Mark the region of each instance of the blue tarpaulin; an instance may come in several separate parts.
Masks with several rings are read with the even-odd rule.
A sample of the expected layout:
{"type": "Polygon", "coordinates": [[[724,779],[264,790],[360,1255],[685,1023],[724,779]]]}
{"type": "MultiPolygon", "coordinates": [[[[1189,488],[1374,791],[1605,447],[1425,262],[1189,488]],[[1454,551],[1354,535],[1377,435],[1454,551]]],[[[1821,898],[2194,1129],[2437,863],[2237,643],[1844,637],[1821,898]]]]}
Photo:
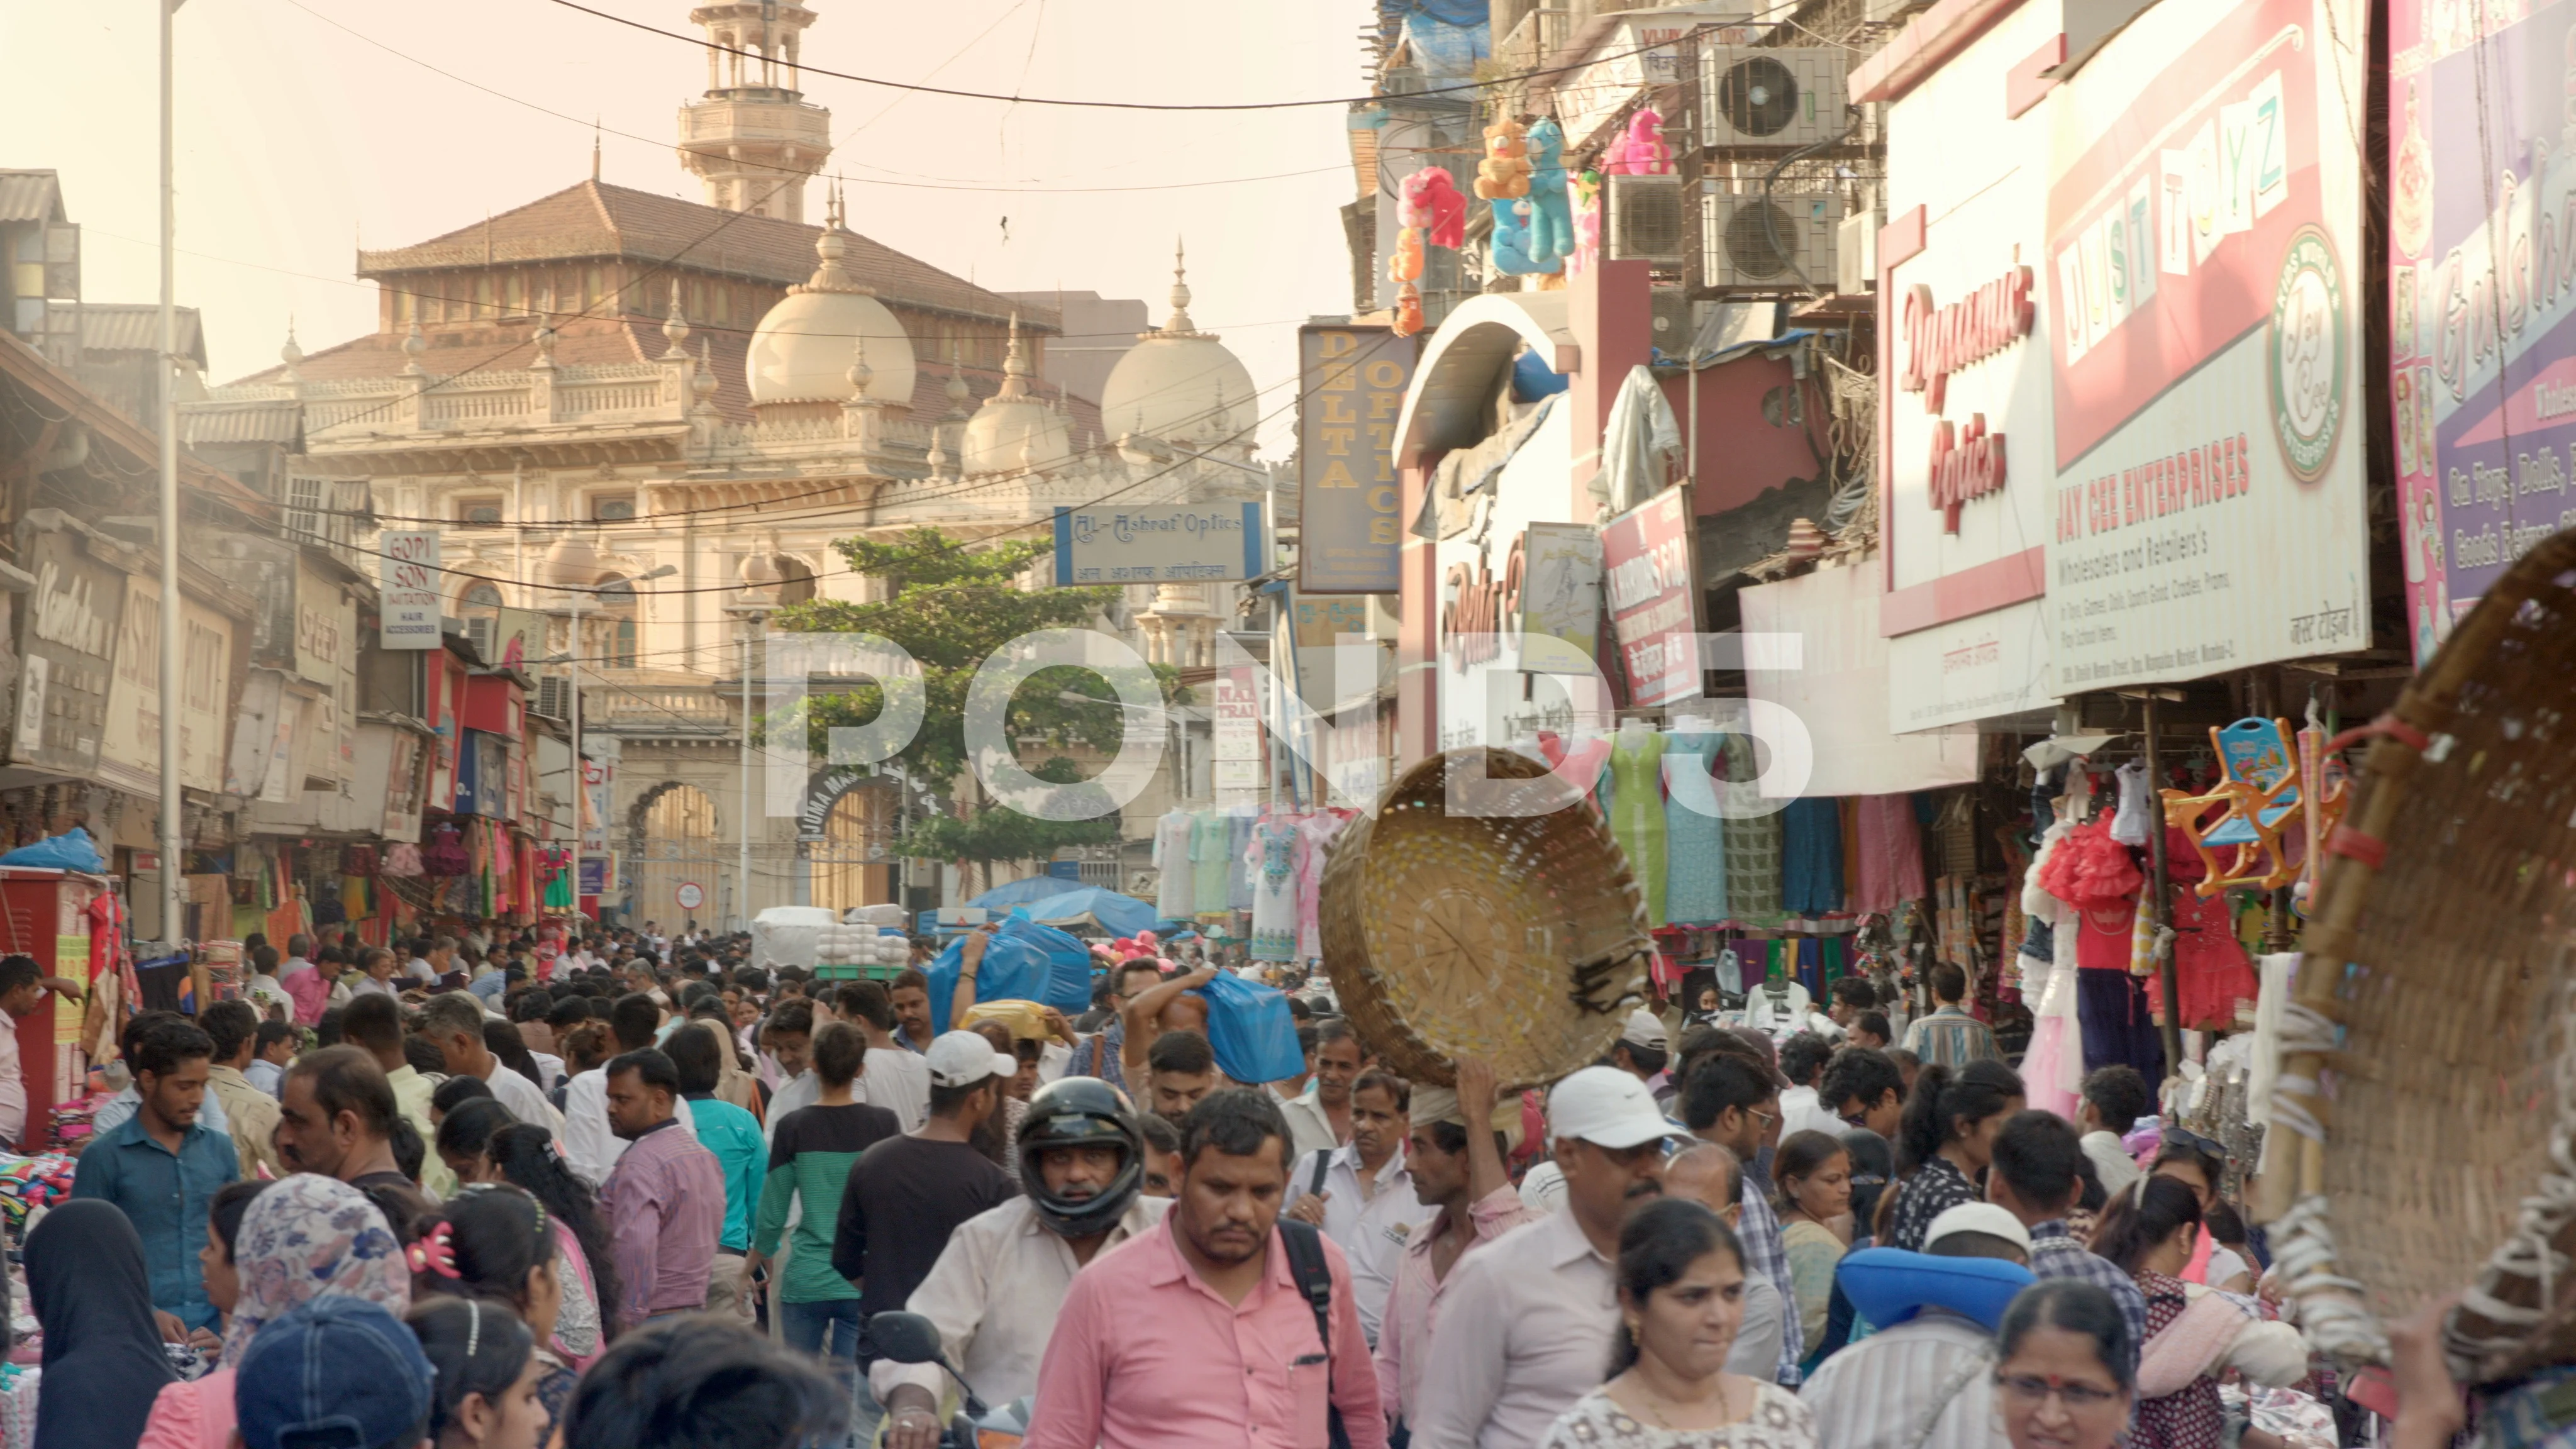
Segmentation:
{"type": "Polygon", "coordinates": [[[1012,907],[1083,889],[1078,879],[1042,875],[1004,884],[966,902],[968,906],[1003,912],[1012,907]]]}
{"type": "Polygon", "coordinates": [[[1159,914],[1152,904],[1096,886],[1053,895],[1027,903],[1032,920],[1061,927],[1089,923],[1115,937],[1131,937],[1139,932],[1156,929],[1159,914]]]}

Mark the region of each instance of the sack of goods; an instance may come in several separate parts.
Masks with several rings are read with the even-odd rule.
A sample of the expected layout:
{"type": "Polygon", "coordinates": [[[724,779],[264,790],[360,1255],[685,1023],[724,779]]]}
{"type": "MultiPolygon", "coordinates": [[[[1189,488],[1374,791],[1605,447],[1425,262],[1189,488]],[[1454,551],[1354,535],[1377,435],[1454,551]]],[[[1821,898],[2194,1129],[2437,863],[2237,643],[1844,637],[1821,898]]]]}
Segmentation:
{"type": "Polygon", "coordinates": [[[818,932],[818,957],[823,963],[871,966],[903,966],[908,959],[908,940],[899,933],[888,934],[875,925],[836,924],[820,928],[818,932]]]}

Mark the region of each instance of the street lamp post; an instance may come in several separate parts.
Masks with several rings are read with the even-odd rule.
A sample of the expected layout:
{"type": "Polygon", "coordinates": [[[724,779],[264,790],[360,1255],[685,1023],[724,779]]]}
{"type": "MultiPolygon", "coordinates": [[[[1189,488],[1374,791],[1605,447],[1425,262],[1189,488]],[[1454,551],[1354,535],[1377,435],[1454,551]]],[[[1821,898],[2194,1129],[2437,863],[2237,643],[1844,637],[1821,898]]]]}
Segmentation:
{"type": "Polygon", "coordinates": [[[155,0],[159,11],[159,189],[160,219],[158,537],[161,590],[157,681],[161,713],[159,746],[161,938],[174,941],[182,936],[182,786],[180,773],[183,675],[179,551],[178,449],[176,383],[179,351],[175,302],[175,211],[173,95],[173,14],[183,0],[155,0]]]}
{"type": "Polygon", "coordinates": [[[771,609],[761,604],[728,605],[725,610],[743,622],[741,641],[741,716],[739,740],[737,825],[738,845],[736,904],[741,929],[748,929],[752,912],[749,885],[751,850],[751,799],[752,641],[771,609]]]}

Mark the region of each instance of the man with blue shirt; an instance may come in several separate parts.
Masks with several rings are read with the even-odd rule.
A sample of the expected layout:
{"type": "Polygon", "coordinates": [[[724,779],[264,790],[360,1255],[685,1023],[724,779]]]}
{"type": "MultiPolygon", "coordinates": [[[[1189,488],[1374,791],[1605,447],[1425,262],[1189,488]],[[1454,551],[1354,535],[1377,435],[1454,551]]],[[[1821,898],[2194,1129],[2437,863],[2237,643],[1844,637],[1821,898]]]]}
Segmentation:
{"type": "Polygon", "coordinates": [[[133,1039],[128,1059],[140,1100],[134,1116],[96,1137],[78,1160],[73,1196],[111,1201],[125,1213],[142,1240],[154,1305],[190,1331],[214,1328],[218,1314],[205,1293],[198,1251],[205,1244],[210,1202],[219,1189],[240,1177],[238,1155],[228,1133],[214,1130],[198,1119],[210,1078],[213,1044],[206,1032],[180,1019],[155,1022],[133,1039]]]}

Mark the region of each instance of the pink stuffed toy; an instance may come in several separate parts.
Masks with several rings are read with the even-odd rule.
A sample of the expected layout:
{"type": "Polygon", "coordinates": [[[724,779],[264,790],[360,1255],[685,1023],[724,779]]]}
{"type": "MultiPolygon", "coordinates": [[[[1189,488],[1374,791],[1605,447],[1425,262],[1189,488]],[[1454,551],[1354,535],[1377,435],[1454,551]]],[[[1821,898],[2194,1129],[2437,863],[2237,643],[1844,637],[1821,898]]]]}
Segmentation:
{"type": "Polygon", "coordinates": [[[1427,167],[1402,179],[1400,221],[1407,226],[1421,228],[1429,245],[1454,249],[1463,245],[1467,198],[1455,188],[1453,177],[1446,168],[1427,167]]]}
{"type": "Polygon", "coordinates": [[[1663,119],[1659,112],[1649,107],[1639,109],[1631,118],[1625,140],[1610,147],[1613,153],[1607,169],[1612,174],[1672,174],[1671,150],[1660,135],[1663,119]]]}

